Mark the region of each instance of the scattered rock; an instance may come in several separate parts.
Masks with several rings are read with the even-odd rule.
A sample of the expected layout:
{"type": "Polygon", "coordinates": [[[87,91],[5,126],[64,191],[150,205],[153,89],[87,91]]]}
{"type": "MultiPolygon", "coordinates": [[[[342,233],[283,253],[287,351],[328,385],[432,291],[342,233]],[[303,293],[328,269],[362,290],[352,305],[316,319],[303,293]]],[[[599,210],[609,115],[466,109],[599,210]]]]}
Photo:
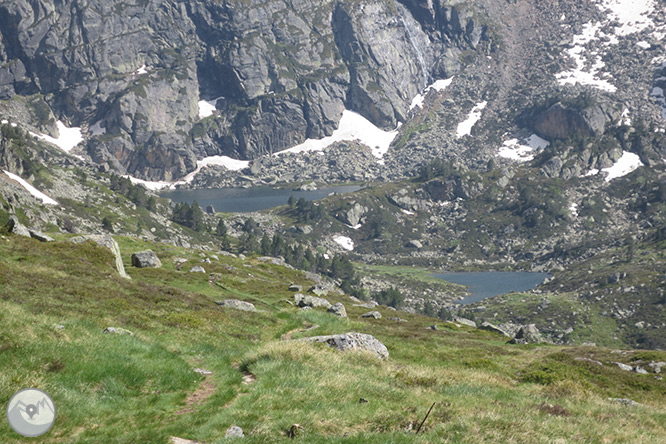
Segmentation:
{"type": "Polygon", "coordinates": [[[574,359],[578,361],[588,362],[597,365],[603,366],[603,363],[599,361],[588,358],[582,357],[578,357],[574,359]]]}
{"type": "Polygon", "coordinates": [[[396,317],[390,317],[386,320],[401,322],[408,322],[407,320],[402,318],[396,317]]]}
{"type": "Polygon", "coordinates": [[[29,229],[29,233],[31,237],[38,240],[42,242],[52,242],[55,240],[54,239],[47,235],[39,231],[31,229],[29,229]]]}
{"type": "Polygon", "coordinates": [[[196,374],[197,373],[204,375],[212,375],[212,372],[204,369],[198,368],[196,368],[193,370],[196,374]]]}
{"type": "Polygon", "coordinates": [[[303,339],[304,341],[311,342],[325,343],[339,351],[356,350],[363,350],[371,352],[375,354],[382,359],[389,358],[389,353],[385,345],[372,336],[367,334],[351,332],[349,333],[335,335],[319,336],[303,339]]]}
{"type": "Polygon", "coordinates": [[[206,273],[205,269],[201,266],[197,265],[193,267],[190,270],[191,273],[206,273]]]}
{"type": "Polygon", "coordinates": [[[302,285],[292,283],[288,288],[291,291],[297,292],[301,292],[303,288],[302,285]]]}
{"type": "Polygon", "coordinates": [[[370,309],[377,307],[379,304],[375,301],[370,301],[366,303],[354,304],[354,306],[359,307],[370,309]]]}
{"type": "Polygon", "coordinates": [[[429,329],[436,331],[438,331],[439,330],[437,326],[437,325],[434,324],[430,326],[429,329]]]}
{"type": "Polygon", "coordinates": [[[347,316],[346,310],[343,304],[339,302],[335,304],[328,308],[327,312],[332,313],[337,316],[341,317],[346,318],[347,316]]]}
{"type": "Polygon", "coordinates": [[[131,336],[135,335],[130,331],[123,328],[117,327],[108,327],[104,329],[102,333],[109,334],[129,335],[131,336]]]}
{"type": "Polygon", "coordinates": [[[508,337],[512,337],[511,336],[508,332],[497,326],[488,322],[483,322],[479,328],[480,329],[489,331],[501,334],[508,337]]]}
{"type": "Polygon", "coordinates": [[[299,310],[304,311],[312,310],[312,307],[310,306],[304,306],[306,307],[300,307],[302,308],[299,310]]]}
{"type": "Polygon", "coordinates": [[[13,234],[22,236],[27,237],[31,237],[30,232],[25,226],[21,224],[17,217],[15,215],[11,215],[7,223],[8,231],[13,234]]]}
{"type": "Polygon", "coordinates": [[[610,402],[622,404],[628,406],[641,406],[641,404],[637,402],[627,398],[608,398],[609,403],[610,402]]]}
{"type": "Polygon", "coordinates": [[[411,240],[405,245],[409,248],[421,249],[423,246],[423,245],[420,241],[416,240],[411,240]]]}
{"type": "Polygon", "coordinates": [[[648,365],[653,371],[653,372],[658,374],[661,373],[662,368],[665,367],[666,367],[666,362],[657,362],[653,361],[648,364],[648,365]]]}
{"type": "Polygon", "coordinates": [[[362,218],[368,210],[367,208],[358,203],[354,203],[348,210],[344,211],[335,217],[345,224],[352,226],[356,226],[360,223],[362,218]]]}
{"type": "Polygon", "coordinates": [[[143,251],[133,253],[131,256],[131,260],[132,266],[139,268],[159,268],[162,266],[161,262],[157,256],[152,250],[148,249],[143,251]]]}
{"type": "Polygon", "coordinates": [[[225,432],[225,437],[230,438],[243,438],[244,436],[243,430],[238,426],[234,425],[233,425],[225,432]]]}
{"type": "Polygon", "coordinates": [[[94,242],[101,246],[108,248],[113,254],[115,258],[116,269],[121,276],[128,279],[131,278],[126,274],[122,260],[119,247],[116,241],[109,235],[83,235],[71,238],[67,241],[78,244],[88,241],[94,242]]]}
{"type": "Polygon", "coordinates": [[[471,320],[464,318],[456,316],[453,316],[453,321],[459,324],[475,328],[477,326],[475,322],[471,320]]]}
{"type": "Polygon", "coordinates": [[[633,370],[632,366],[623,363],[617,362],[613,362],[613,364],[617,365],[619,368],[625,371],[631,371],[633,370]]]}
{"type": "Polygon", "coordinates": [[[296,293],[294,297],[295,304],[300,307],[307,307],[316,308],[323,307],[328,309],[332,305],[325,299],[313,296],[296,293]]]}
{"type": "Polygon", "coordinates": [[[257,311],[255,306],[251,303],[244,301],[233,299],[227,299],[229,300],[217,301],[216,300],[216,304],[221,306],[235,309],[245,311],[253,312],[257,311]]]}
{"type": "Polygon", "coordinates": [[[359,400],[359,404],[368,403],[369,401],[363,398],[360,398],[359,400]]]}
{"type": "Polygon", "coordinates": [[[363,318],[369,318],[380,319],[382,316],[380,312],[376,311],[373,311],[362,314],[360,317],[363,318]]]}

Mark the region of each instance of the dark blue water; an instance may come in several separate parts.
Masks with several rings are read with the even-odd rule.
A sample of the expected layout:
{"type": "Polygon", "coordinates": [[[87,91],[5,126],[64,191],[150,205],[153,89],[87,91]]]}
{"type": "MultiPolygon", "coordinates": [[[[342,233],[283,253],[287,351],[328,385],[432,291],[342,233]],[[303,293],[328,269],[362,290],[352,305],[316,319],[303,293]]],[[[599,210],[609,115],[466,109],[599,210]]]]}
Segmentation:
{"type": "Polygon", "coordinates": [[[447,272],[435,274],[433,276],[444,280],[466,286],[471,295],[457,302],[461,304],[470,304],[488,298],[512,292],[517,292],[530,290],[535,288],[551,275],[547,273],[529,272],[447,272]]]}
{"type": "Polygon", "coordinates": [[[276,189],[268,187],[239,188],[203,189],[179,190],[164,191],[159,195],[177,202],[184,202],[191,203],[196,200],[201,207],[205,208],[209,205],[213,206],[217,212],[236,212],[240,213],[258,211],[275,207],[286,204],[291,194],[297,199],[302,197],[308,200],[318,200],[334,192],[339,193],[345,193],[359,190],[360,186],[335,186],[312,191],[298,191],[286,189],[276,189]]]}

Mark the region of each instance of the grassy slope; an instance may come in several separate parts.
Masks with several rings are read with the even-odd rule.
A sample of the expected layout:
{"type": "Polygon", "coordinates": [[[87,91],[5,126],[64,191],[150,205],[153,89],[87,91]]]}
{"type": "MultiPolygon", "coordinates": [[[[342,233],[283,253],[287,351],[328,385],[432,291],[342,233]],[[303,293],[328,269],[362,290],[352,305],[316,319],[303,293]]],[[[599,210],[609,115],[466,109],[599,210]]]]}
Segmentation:
{"type": "MultiPolygon", "coordinates": [[[[286,442],[285,431],[296,422],[306,429],[295,441],[312,443],[493,442],[512,443],[589,442],[655,443],[666,435],[666,383],[650,376],[620,371],[611,361],[631,362],[638,358],[666,361],[666,352],[613,353],[607,349],[504,345],[504,338],[486,332],[440,323],[438,332],[427,328],[434,319],[398,312],[407,323],[386,320],[397,313],[381,307],[383,320],[358,320],[365,309],[353,306],[345,296],[331,298],[346,304],[350,319],[340,319],[320,311],[301,311],[282,301],[292,296],[286,289],[290,282],[309,284],[301,272],[259,262],[226,257],[205,266],[208,274],[186,272],[201,260],[197,252],[125,238],[117,238],[127,262],[132,251],[153,247],[165,266],[161,269],[128,269],[133,279],[127,282],[116,275],[109,252],[94,245],[74,245],[64,242],[46,244],[13,236],[0,239],[0,395],[4,402],[18,389],[31,386],[44,389],[54,397],[59,415],[52,431],[33,442],[166,443],[171,435],[213,443],[224,442],[224,431],[232,424],[239,424],[249,436],[244,442],[286,442]],[[351,331],[369,332],[386,344],[392,356],[386,362],[362,353],[341,354],[327,348],[282,339],[351,331]],[[254,314],[219,308],[213,301],[229,297],[253,301],[262,311],[254,314]],[[417,426],[431,402],[438,402],[419,436],[403,429],[417,426]],[[538,409],[543,402],[561,405],[571,416],[553,415],[538,409]],[[628,397],[645,405],[632,408],[608,402],[607,397],[628,397]],[[100,332],[109,325],[133,330],[134,336],[106,335],[100,332]],[[219,273],[224,288],[208,285],[209,273],[219,273]],[[175,256],[191,259],[178,272],[173,265],[175,256]],[[214,373],[208,379],[191,371],[198,366],[214,373]],[[574,359],[583,355],[606,363],[602,366],[574,359]],[[257,378],[250,386],[241,383],[248,372],[257,378]],[[298,332],[313,323],[321,326],[311,332],[298,332]],[[199,402],[192,402],[191,394],[202,395],[199,402]]],[[[0,442],[21,442],[4,421],[0,421],[0,442]]]]}

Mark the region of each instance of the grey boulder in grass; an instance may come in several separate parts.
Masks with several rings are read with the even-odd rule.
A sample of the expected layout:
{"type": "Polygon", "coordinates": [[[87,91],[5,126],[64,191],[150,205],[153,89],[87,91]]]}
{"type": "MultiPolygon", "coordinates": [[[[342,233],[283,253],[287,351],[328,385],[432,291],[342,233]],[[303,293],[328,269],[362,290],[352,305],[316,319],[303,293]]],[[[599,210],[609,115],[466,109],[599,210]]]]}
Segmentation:
{"type": "Polygon", "coordinates": [[[382,359],[386,359],[390,356],[388,350],[384,344],[371,335],[361,333],[351,332],[343,334],[320,336],[311,337],[302,339],[302,341],[324,343],[340,351],[356,350],[367,351],[375,354],[382,359]]]}

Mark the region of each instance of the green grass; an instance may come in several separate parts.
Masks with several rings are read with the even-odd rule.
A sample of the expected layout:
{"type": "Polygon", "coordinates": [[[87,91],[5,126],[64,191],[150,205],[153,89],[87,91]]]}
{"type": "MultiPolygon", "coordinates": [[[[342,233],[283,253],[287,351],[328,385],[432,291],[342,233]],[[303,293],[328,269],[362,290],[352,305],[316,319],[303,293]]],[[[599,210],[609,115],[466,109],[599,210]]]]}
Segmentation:
{"type": "MultiPolygon", "coordinates": [[[[619,355],[602,348],[505,345],[505,339],[489,332],[438,322],[439,331],[428,329],[435,319],[399,312],[406,323],[387,320],[396,313],[381,306],[382,320],[358,319],[367,309],[355,307],[346,296],[329,297],[330,302],[343,301],[350,317],[343,320],[320,310],[302,311],[284,301],[294,297],[286,288],[290,282],[311,285],[302,272],[256,261],[225,257],[202,264],[201,252],[124,237],[117,237],[131,280],[121,279],[114,270],[111,254],[94,244],[44,243],[14,236],[0,238],[0,396],[6,400],[20,388],[37,386],[53,396],[58,410],[57,422],[48,434],[32,442],[93,443],[167,443],[172,435],[208,443],[223,443],[225,430],[234,423],[244,428],[247,443],[287,442],[286,431],[295,423],[306,429],[293,441],[312,443],[527,443],[578,442],[655,443],[666,434],[666,384],[654,376],[621,371],[612,361],[632,363],[666,359],[666,352],[628,351],[619,355]],[[382,361],[366,353],[339,353],[326,347],[287,339],[350,331],[371,333],[389,347],[390,359],[382,361]],[[128,261],[132,252],[151,247],[164,263],[162,269],[133,269],[128,261]],[[230,297],[252,301],[261,311],[250,313],[219,308],[213,301],[230,297]],[[571,416],[549,415],[538,408],[544,402],[561,405],[571,416]],[[630,397],[645,406],[632,408],[608,402],[607,397],[630,397]],[[101,334],[108,325],[132,330],[134,336],[101,334]],[[413,433],[433,401],[437,403],[419,435],[413,433]],[[575,359],[582,356],[604,362],[603,367],[575,359]],[[207,378],[192,371],[196,366],[214,372],[207,378]],[[194,264],[206,267],[206,274],[187,272],[194,264]],[[252,373],[257,382],[243,385],[243,376],[252,373]],[[176,271],[174,257],[189,259],[176,271]],[[209,275],[215,273],[221,286],[209,284],[209,275]],[[206,393],[196,403],[191,400],[192,393],[206,393]],[[298,331],[313,325],[320,327],[307,332],[298,331]]],[[[0,421],[0,442],[23,443],[5,421],[0,421]]],[[[404,269],[404,276],[421,279],[424,271],[404,269]]]]}

